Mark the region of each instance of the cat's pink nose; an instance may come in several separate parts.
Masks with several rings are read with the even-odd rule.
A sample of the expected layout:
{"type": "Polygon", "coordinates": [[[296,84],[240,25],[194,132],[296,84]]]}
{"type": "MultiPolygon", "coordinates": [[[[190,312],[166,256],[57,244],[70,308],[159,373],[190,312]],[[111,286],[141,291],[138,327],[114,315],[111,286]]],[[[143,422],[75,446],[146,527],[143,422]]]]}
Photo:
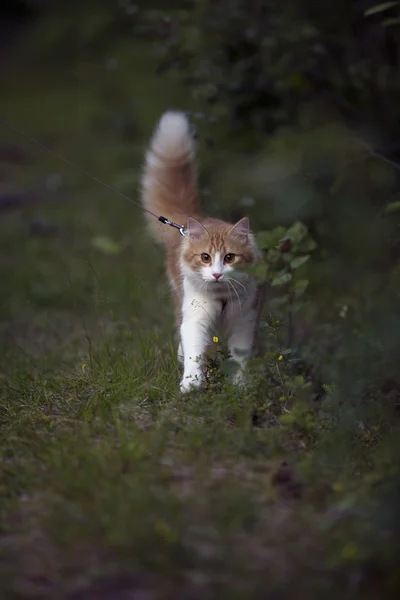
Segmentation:
{"type": "Polygon", "coordinates": [[[218,280],[219,280],[219,279],[222,275],[222,273],[214,273],[212,274],[215,279],[218,280]]]}

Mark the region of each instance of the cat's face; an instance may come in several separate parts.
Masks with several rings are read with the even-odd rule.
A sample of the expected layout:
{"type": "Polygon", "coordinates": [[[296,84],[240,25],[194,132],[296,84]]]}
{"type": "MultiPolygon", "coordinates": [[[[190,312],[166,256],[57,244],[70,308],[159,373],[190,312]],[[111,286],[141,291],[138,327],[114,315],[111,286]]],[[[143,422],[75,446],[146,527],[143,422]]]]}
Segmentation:
{"type": "Polygon", "coordinates": [[[207,282],[214,285],[220,285],[224,282],[237,278],[238,274],[235,268],[240,264],[253,264],[257,259],[257,249],[249,230],[249,222],[247,218],[242,219],[234,225],[215,220],[211,221],[205,221],[204,225],[195,219],[189,217],[186,229],[186,235],[182,255],[182,265],[185,275],[198,282],[207,282]]]}

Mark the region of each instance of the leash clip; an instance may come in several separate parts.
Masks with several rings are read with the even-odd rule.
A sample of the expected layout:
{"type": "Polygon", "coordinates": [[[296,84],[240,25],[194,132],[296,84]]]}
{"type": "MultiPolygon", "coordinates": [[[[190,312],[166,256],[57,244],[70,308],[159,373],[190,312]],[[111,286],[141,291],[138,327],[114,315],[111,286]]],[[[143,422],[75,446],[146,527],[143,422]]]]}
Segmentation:
{"type": "Polygon", "coordinates": [[[165,217],[163,216],[159,216],[158,219],[161,223],[166,224],[175,228],[178,229],[181,236],[185,236],[186,235],[185,233],[184,226],[178,224],[171,221],[165,217]]]}

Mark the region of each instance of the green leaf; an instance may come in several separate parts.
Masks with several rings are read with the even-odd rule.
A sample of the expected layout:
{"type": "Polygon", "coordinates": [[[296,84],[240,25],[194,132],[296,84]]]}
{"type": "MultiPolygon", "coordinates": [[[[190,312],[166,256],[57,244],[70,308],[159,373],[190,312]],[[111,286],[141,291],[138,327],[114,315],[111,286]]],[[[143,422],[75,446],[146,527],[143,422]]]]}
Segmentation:
{"type": "Polygon", "coordinates": [[[282,255],[281,254],[281,253],[274,248],[273,248],[269,250],[267,254],[267,259],[270,264],[273,264],[281,260],[282,255]]]}
{"type": "Polygon", "coordinates": [[[259,247],[265,249],[267,249],[271,247],[271,235],[270,231],[261,231],[256,234],[256,242],[259,247]]]}
{"type": "Polygon", "coordinates": [[[281,354],[285,356],[291,354],[292,350],[289,348],[287,348],[283,350],[282,349],[281,354]]]}
{"type": "Polygon", "coordinates": [[[113,241],[110,237],[106,236],[97,236],[92,239],[92,245],[98,250],[105,254],[114,255],[120,253],[122,250],[122,246],[113,241]]]}
{"type": "Polygon", "coordinates": [[[266,281],[268,273],[268,265],[263,261],[250,266],[246,265],[244,269],[240,269],[241,271],[243,270],[247,273],[253,277],[258,281],[262,282],[266,281]]]}
{"type": "Polygon", "coordinates": [[[400,201],[397,201],[387,204],[384,210],[385,215],[386,214],[389,214],[400,211],[400,201]]]}
{"type": "Polygon", "coordinates": [[[297,298],[304,294],[309,284],[309,280],[305,279],[301,279],[303,280],[298,280],[296,281],[294,286],[296,295],[297,298]]]}
{"type": "Polygon", "coordinates": [[[221,365],[221,369],[224,374],[228,376],[230,376],[234,375],[237,371],[239,367],[238,363],[232,359],[228,359],[228,360],[223,361],[221,365]]]}
{"type": "Polygon", "coordinates": [[[285,227],[279,226],[271,230],[271,239],[272,243],[274,246],[278,244],[283,237],[285,237],[286,231],[285,227]]]}
{"type": "Polygon", "coordinates": [[[284,235],[286,231],[284,227],[280,226],[271,230],[267,230],[261,231],[256,234],[256,240],[259,247],[264,249],[268,249],[272,248],[277,245],[284,235]]]}
{"type": "Polygon", "coordinates": [[[376,14],[387,10],[399,4],[399,1],[388,1],[376,5],[372,7],[371,7],[364,12],[364,16],[368,16],[376,14]]]}
{"type": "Polygon", "coordinates": [[[299,252],[306,252],[306,253],[314,251],[318,246],[318,245],[313,238],[309,235],[306,239],[304,239],[301,243],[297,245],[296,250],[299,252]]]}
{"type": "Polygon", "coordinates": [[[292,253],[286,253],[282,255],[283,261],[286,264],[290,264],[291,262],[294,258],[294,254],[292,253]]]}
{"type": "Polygon", "coordinates": [[[297,269],[308,261],[310,257],[310,255],[306,255],[304,256],[300,256],[295,258],[291,261],[290,265],[292,269],[297,269]]]}
{"type": "Polygon", "coordinates": [[[301,242],[307,237],[308,233],[308,229],[306,225],[301,222],[296,222],[289,228],[287,232],[287,236],[290,236],[296,244],[297,243],[301,242]]]}
{"type": "Polygon", "coordinates": [[[295,283],[295,290],[302,290],[306,288],[309,284],[309,280],[305,279],[301,279],[303,280],[297,280],[295,283]]]}
{"type": "Polygon", "coordinates": [[[292,274],[286,272],[278,276],[272,280],[271,285],[275,287],[283,285],[288,283],[292,278],[292,274]]]}

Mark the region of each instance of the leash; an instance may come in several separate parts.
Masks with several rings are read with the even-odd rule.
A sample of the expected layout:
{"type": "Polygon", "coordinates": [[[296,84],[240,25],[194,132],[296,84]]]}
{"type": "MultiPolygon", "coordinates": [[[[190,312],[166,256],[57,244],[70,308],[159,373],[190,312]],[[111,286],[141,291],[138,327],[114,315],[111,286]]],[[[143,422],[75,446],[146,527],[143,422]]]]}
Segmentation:
{"type": "MultiPolygon", "coordinates": [[[[162,223],[177,229],[181,236],[186,236],[184,226],[171,221],[166,217],[157,215],[151,211],[145,208],[140,204],[121,192],[117,189],[103,181],[51,149],[46,146],[37,140],[28,135],[4,119],[0,118],[0,123],[11,130],[23,137],[28,141],[33,144],[62,161],[94,181],[103,186],[117,195],[127,200],[142,210],[153,216],[155,218],[162,223]]],[[[373,150],[367,143],[359,141],[360,145],[364,147],[368,152],[366,157],[374,157],[386,163],[398,171],[400,171],[400,165],[383,155],[373,150]]]]}
{"type": "Polygon", "coordinates": [[[173,222],[163,216],[159,216],[144,207],[140,204],[121,192],[117,189],[103,181],[64,157],[28,135],[13,125],[1,118],[0,119],[0,123],[21,136],[31,143],[37,146],[47,153],[51,154],[57,158],[99,184],[103,186],[117,195],[129,201],[136,206],[154,217],[162,223],[178,229],[181,236],[186,236],[184,226],[173,222]]]}

